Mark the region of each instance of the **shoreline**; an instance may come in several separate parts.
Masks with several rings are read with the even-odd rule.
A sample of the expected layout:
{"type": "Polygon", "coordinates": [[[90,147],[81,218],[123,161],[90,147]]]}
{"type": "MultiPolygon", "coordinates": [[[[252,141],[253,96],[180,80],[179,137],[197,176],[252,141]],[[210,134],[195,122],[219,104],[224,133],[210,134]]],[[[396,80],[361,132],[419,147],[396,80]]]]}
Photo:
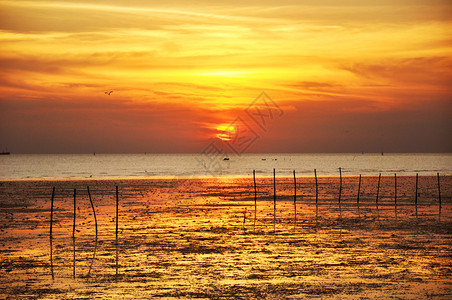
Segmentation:
{"type": "MultiPolygon", "coordinates": [[[[248,175],[224,175],[214,176],[208,175],[186,176],[128,176],[94,177],[32,177],[28,178],[20,177],[6,177],[0,178],[0,182],[25,182],[29,181],[34,182],[65,182],[72,181],[76,182],[83,181],[147,181],[170,180],[211,180],[252,179],[252,173],[248,175]]],[[[317,178],[340,178],[340,175],[325,175],[317,174],[317,178]]],[[[273,179],[273,175],[261,175],[256,172],[256,179],[260,178],[263,179],[273,179]]],[[[313,175],[296,174],[296,178],[302,178],[306,179],[315,178],[315,176],[313,175]]],[[[280,175],[276,174],[276,179],[293,179],[293,175],[280,175]]],[[[433,174],[418,174],[419,178],[433,177],[437,178],[437,173],[433,174]]],[[[416,177],[416,174],[397,174],[397,177],[403,178],[416,177]]],[[[359,178],[360,174],[356,175],[348,175],[342,175],[342,179],[359,178]]],[[[394,178],[394,173],[385,174],[381,173],[381,178],[394,178]]],[[[362,178],[378,178],[379,174],[373,175],[369,175],[361,175],[362,178]]],[[[452,177],[452,174],[440,174],[438,175],[442,178],[452,177]]]]}
{"type": "Polygon", "coordinates": [[[326,176],[337,177],[341,167],[343,176],[365,176],[392,175],[396,173],[400,176],[421,174],[422,175],[452,175],[451,155],[439,154],[434,155],[414,154],[383,156],[378,157],[362,155],[343,155],[339,154],[321,155],[286,155],[280,154],[264,155],[246,155],[230,156],[228,160],[224,160],[222,155],[192,154],[188,155],[163,155],[159,156],[113,155],[86,156],[80,155],[46,155],[39,157],[26,155],[0,161],[0,181],[23,180],[77,180],[96,179],[105,180],[134,179],[209,178],[213,177],[222,178],[238,178],[251,177],[254,169],[258,177],[271,177],[275,168],[278,177],[292,177],[294,169],[299,177],[312,177],[317,169],[317,176],[326,176]]]}

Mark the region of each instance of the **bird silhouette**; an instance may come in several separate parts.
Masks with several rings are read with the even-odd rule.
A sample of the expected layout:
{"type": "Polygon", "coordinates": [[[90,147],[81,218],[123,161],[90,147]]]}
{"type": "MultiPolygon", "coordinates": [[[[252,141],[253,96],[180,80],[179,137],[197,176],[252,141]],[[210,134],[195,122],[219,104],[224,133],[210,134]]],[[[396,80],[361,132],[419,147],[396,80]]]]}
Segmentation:
{"type": "Polygon", "coordinates": [[[111,93],[113,93],[112,89],[111,91],[105,91],[104,93],[109,96],[110,96],[111,93]]]}

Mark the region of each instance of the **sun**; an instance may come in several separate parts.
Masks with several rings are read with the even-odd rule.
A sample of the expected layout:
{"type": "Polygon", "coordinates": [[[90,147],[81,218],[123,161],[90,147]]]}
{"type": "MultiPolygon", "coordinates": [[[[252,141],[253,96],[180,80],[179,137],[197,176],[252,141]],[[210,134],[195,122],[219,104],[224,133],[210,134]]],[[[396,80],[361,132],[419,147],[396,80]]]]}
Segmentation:
{"type": "Polygon", "coordinates": [[[232,137],[236,130],[235,126],[228,124],[227,125],[223,124],[221,125],[220,125],[216,128],[218,132],[216,135],[216,137],[222,140],[226,141],[230,141],[232,138],[232,137]]]}

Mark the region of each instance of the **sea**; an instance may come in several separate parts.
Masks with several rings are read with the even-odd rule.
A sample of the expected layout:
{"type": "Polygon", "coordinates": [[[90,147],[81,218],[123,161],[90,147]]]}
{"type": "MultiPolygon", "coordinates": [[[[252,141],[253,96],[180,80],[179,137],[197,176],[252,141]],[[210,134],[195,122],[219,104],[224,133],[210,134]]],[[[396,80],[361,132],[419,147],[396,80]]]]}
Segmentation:
{"type": "Polygon", "coordinates": [[[339,167],[343,176],[368,175],[392,175],[396,173],[400,175],[435,175],[439,173],[443,175],[452,175],[452,153],[431,154],[361,153],[333,154],[280,154],[270,153],[248,154],[134,154],[95,154],[13,154],[0,156],[0,180],[58,180],[131,178],[129,179],[152,178],[192,178],[215,177],[233,177],[252,176],[254,169],[257,176],[273,176],[273,168],[278,176],[293,176],[293,170],[299,176],[313,176],[316,169],[317,176],[339,176],[339,167]]]}

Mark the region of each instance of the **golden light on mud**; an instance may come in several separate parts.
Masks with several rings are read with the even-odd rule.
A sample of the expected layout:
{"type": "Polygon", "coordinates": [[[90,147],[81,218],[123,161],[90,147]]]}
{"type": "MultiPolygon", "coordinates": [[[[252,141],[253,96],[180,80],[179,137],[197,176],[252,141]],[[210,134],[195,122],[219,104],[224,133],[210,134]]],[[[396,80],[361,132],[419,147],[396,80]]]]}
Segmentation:
{"type": "Polygon", "coordinates": [[[450,238],[451,208],[452,176],[441,176],[442,197],[445,201],[439,215],[436,188],[437,176],[422,176],[419,186],[422,202],[418,216],[414,216],[413,193],[416,179],[412,176],[399,176],[399,206],[394,207],[392,175],[381,176],[379,207],[375,205],[378,176],[367,176],[362,178],[360,205],[355,204],[359,182],[357,176],[344,176],[342,207],[337,204],[338,177],[319,176],[319,200],[316,204],[314,176],[297,177],[298,194],[295,211],[292,178],[279,175],[277,179],[277,207],[275,215],[273,200],[273,178],[257,176],[257,200],[254,208],[253,179],[248,177],[226,177],[191,179],[97,180],[90,183],[101,238],[96,239],[94,221],[84,181],[71,180],[51,181],[3,181],[0,196],[0,207],[4,213],[0,219],[1,282],[0,299],[26,294],[33,298],[79,298],[91,294],[103,299],[116,299],[128,294],[142,298],[195,298],[201,295],[206,299],[253,299],[262,294],[268,299],[333,298],[341,299],[380,298],[426,299],[434,295],[450,295],[450,260],[444,256],[451,251],[450,238]],[[50,195],[53,185],[57,185],[54,235],[51,245],[49,239],[50,195]],[[118,243],[115,239],[115,184],[119,184],[119,226],[118,243]],[[73,222],[73,188],[77,188],[76,239],[71,238],[73,222]],[[55,277],[51,278],[52,265],[55,277]]]}
{"type": "Polygon", "coordinates": [[[231,125],[227,124],[229,125],[221,124],[223,125],[220,125],[216,128],[219,133],[216,134],[216,137],[222,140],[229,141],[233,138],[232,137],[236,130],[235,126],[231,125]]]}

